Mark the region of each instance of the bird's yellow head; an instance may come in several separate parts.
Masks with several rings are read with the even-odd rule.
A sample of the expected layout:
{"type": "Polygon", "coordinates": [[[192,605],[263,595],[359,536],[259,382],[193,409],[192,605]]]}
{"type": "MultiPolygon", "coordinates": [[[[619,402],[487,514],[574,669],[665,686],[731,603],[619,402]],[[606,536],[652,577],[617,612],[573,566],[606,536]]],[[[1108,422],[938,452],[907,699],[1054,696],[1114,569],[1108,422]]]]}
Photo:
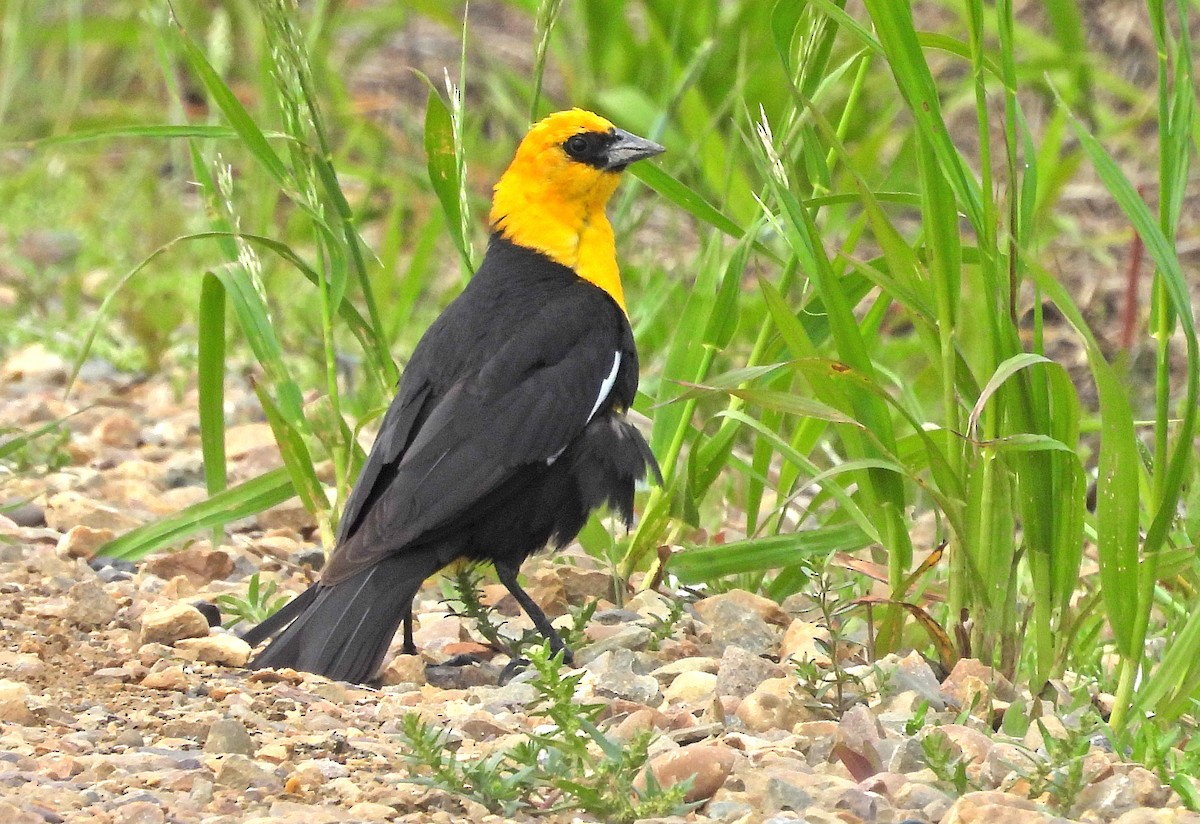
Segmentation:
{"type": "Polygon", "coordinates": [[[631,162],[662,153],[663,147],[615,127],[609,120],[579,108],[552,114],[532,127],[523,139],[510,166],[495,187],[491,221],[493,229],[515,244],[538,250],[608,292],[624,310],[624,301],[616,261],[612,230],[603,210],[619,181],[620,174],[631,162]]]}

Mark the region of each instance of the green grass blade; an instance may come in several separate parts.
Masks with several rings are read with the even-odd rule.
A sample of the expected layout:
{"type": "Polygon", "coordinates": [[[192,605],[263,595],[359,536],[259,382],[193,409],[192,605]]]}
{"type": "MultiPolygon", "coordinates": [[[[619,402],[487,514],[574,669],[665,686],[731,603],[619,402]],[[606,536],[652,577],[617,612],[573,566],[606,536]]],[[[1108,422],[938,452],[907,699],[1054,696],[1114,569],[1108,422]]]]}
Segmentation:
{"type": "MultiPolygon", "coordinates": [[[[736,410],[724,410],[718,415],[737,421],[744,427],[757,433],[762,440],[772,445],[782,460],[791,464],[808,476],[803,483],[793,488],[789,497],[789,501],[806,488],[820,484],[826,478],[834,477],[837,473],[826,475],[811,461],[798,451],[775,431],[761,421],[736,410]]],[[[850,494],[839,484],[834,483],[823,486],[823,490],[841,506],[841,513],[855,522],[872,543],[880,543],[882,539],[875,525],[861,509],[850,494]]]]}
{"type": "MultiPolygon", "coordinates": [[[[329,506],[323,487],[316,474],[313,460],[302,433],[286,420],[268,393],[259,384],[253,383],[254,389],[270,426],[295,490],[300,497],[306,509],[316,517],[319,523],[327,516],[329,506]]],[[[324,530],[323,537],[327,531],[332,538],[332,530],[324,530]]]]}
{"type": "Polygon", "coordinates": [[[1154,472],[1163,474],[1162,495],[1146,538],[1146,551],[1151,552],[1161,547],[1170,523],[1174,520],[1188,462],[1194,451],[1192,437],[1196,430],[1198,402],[1200,398],[1200,355],[1187,281],[1174,248],[1163,233],[1157,221],[1133,186],[1109,154],[1078,120],[1073,120],[1076,134],[1105,186],[1134,226],[1158,270],[1160,281],[1181,326],[1187,354],[1188,369],[1185,394],[1182,404],[1182,418],[1178,427],[1175,448],[1166,468],[1156,467],[1154,472]]]}
{"type": "MultiPolygon", "coordinates": [[[[656,165],[644,162],[630,166],[628,173],[644,183],[661,196],[697,219],[736,239],[741,239],[747,232],[733,220],[707,201],[703,196],[656,165]]],[[[755,241],[754,249],[777,263],[782,263],[775,252],[755,241]]]]}
{"type": "Polygon", "coordinates": [[[729,575],[764,573],[794,564],[806,557],[824,557],[839,551],[854,552],[869,544],[867,536],[855,524],[843,524],[788,534],[728,543],[714,546],[690,548],[672,555],[667,568],[685,584],[708,582],[729,575]]]}
{"type": "Polygon", "coordinates": [[[451,114],[445,102],[427,78],[430,88],[425,111],[424,138],[429,179],[441,206],[450,236],[468,272],[474,271],[464,235],[460,197],[461,182],[459,175],[451,114]]]}
{"type": "Polygon", "coordinates": [[[563,0],[541,0],[535,18],[535,42],[533,76],[533,89],[530,101],[530,124],[539,120],[539,110],[546,60],[550,38],[562,8],[563,0]]]}
{"type": "MultiPolygon", "coordinates": [[[[230,127],[204,124],[129,125],[92,128],[33,140],[7,144],[8,147],[22,147],[32,149],[43,149],[52,147],[110,140],[149,139],[220,139],[227,140],[239,137],[238,133],[230,127]]],[[[270,140],[288,137],[279,133],[264,133],[270,140]]]]}
{"type": "Polygon", "coordinates": [[[1034,353],[1019,353],[1005,360],[999,364],[981,392],[969,416],[967,425],[968,433],[974,433],[987,402],[1000,388],[1008,379],[1022,370],[1027,369],[1037,364],[1052,363],[1049,359],[1042,355],[1034,353]]]}
{"type": "Polygon", "coordinates": [[[937,87],[922,53],[920,42],[913,23],[912,10],[907,4],[897,4],[888,0],[864,0],[898,86],[919,128],[929,141],[971,223],[980,233],[984,220],[982,198],[978,182],[973,178],[955,147],[942,116],[937,87]]]}
{"type": "Polygon", "coordinates": [[[1120,653],[1126,657],[1134,653],[1134,627],[1138,605],[1137,587],[1132,584],[1138,580],[1140,494],[1138,480],[1141,471],[1132,410],[1121,378],[1107,361],[1083,317],[1067,292],[1052,274],[1030,263],[1029,271],[1038,286],[1055,304],[1084,340],[1091,370],[1099,395],[1101,442],[1097,485],[1096,526],[1102,600],[1120,653]]]}
{"type": "Polygon", "coordinates": [[[291,177],[282,159],[271,146],[267,138],[233,92],[213,67],[201,49],[193,40],[172,12],[171,18],[178,35],[178,41],[188,63],[246,148],[279,185],[285,189],[291,189],[291,177]]]}
{"type": "MultiPolygon", "coordinates": [[[[211,273],[205,273],[202,280],[200,304],[198,315],[198,359],[197,369],[198,401],[201,447],[207,491],[210,496],[223,491],[227,485],[225,444],[224,393],[225,359],[225,290],[220,280],[211,273]]],[[[223,542],[223,524],[214,526],[214,547],[223,542]]]]}
{"type": "Polygon", "coordinates": [[[227,522],[255,514],[291,498],[296,493],[286,469],[281,467],[237,485],[186,508],[175,514],[137,528],[100,547],[97,554],[132,561],[136,561],[155,551],[169,546],[196,532],[227,522]]]}
{"type": "Polygon", "coordinates": [[[803,397],[787,391],[738,386],[722,388],[706,383],[682,384],[690,388],[674,400],[685,400],[718,395],[736,397],[760,408],[838,423],[858,425],[857,421],[839,410],[818,401],[803,397]]]}
{"type": "MultiPolygon", "coordinates": [[[[85,410],[81,409],[70,414],[42,425],[31,431],[19,433],[0,442],[0,461],[18,453],[40,437],[58,430],[61,425],[70,418],[85,410]]],[[[0,433],[5,433],[4,428],[0,428],[0,433]]]]}

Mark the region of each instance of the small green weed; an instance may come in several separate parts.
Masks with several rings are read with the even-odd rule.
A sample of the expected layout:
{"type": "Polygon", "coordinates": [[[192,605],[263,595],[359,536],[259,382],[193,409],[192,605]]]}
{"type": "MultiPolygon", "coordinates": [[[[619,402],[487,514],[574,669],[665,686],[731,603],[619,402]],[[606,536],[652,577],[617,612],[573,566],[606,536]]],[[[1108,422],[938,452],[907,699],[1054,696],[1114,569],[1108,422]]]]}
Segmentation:
{"type": "Polygon", "coordinates": [[[535,676],[529,681],[538,694],[527,710],[546,717],[550,722],[511,748],[472,758],[458,758],[449,733],[411,713],[402,720],[400,736],[409,750],[405,756],[413,783],[429,786],[476,801],[497,814],[512,815],[525,808],[543,811],[580,810],[607,822],[625,822],[686,812],[690,807],[683,802],[687,782],[664,790],[647,771],[643,783],[637,780],[646,763],[652,733],[640,735],[625,743],[608,738],[597,725],[604,704],[577,704],[574,696],[583,672],[563,674],[561,654],[552,654],[545,643],[525,650],[535,676]]]}
{"type": "Polygon", "coordinates": [[[1098,718],[1086,717],[1075,725],[1066,725],[1066,734],[1061,737],[1053,736],[1041,719],[1035,721],[1043,737],[1045,758],[1033,759],[1034,767],[1026,776],[1029,782],[1029,795],[1031,799],[1046,796],[1051,810],[1062,815],[1068,815],[1079,794],[1094,777],[1085,773],[1085,757],[1091,748],[1093,734],[1099,729],[1098,718]]]}
{"type": "Polygon", "coordinates": [[[527,798],[532,770],[521,765],[514,757],[516,751],[504,751],[474,760],[461,760],[456,757],[449,733],[445,728],[427,723],[416,712],[403,716],[400,734],[408,749],[404,756],[410,768],[410,782],[443,789],[482,804],[495,813],[510,816],[528,804],[527,798]]]}
{"type": "Polygon", "coordinates": [[[1200,739],[1190,725],[1173,724],[1165,727],[1159,724],[1147,723],[1138,726],[1133,737],[1131,756],[1156,773],[1161,781],[1176,791],[1187,808],[1193,811],[1200,811],[1200,787],[1195,776],[1200,776],[1200,739]]]}
{"type": "Polygon", "coordinates": [[[676,597],[669,600],[669,611],[667,615],[661,618],[656,618],[654,624],[650,628],[652,632],[652,638],[650,642],[650,649],[658,650],[662,642],[672,635],[676,626],[684,613],[684,603],[676,597]]]}
{"type": "Polygon", "coordinates": [[[18,474],[39,470],[51,472],[70,464],[71,456],[66,447],[70,440],[70,431],[61,420],[51,422],[31,432],[24,432],[15,428],[0,428],[0,463],[18,474]]]}
{"type": "Polygon", "coordinates": [[[288,597],[284,595],[276,596],[277,586],[276,581],[268,581],[264,586],[257,572],[250,576],[245,597],[228,594],[219,595],[215,600],[221,612],[233,616],[222,624],[227,628],[242,622],[249,624],[258,624],[272,615],[288,602],[288,597]]]}
{"type": "MultiPolygon", "coordinates": [[[[533,629],[527,629],[516,639],[506,637],[500,632],[505,623],[503,619],[497,620],[495,608],[483,603],[481,585],[483,575],[478,565],[462,565],[449,576],[454,595],[446,600],[452,605],[454,615],[474,621],[478,632],[490,645],[514,658],[524,657],[527,648],[540,646],[543,640],[541,634],[533,629]]],[[[571,649],[582,644],[584,637],[583,632],[595,611],[597,605],[595,601],[572,610],[572,625],[559,631],[565,643],[571,649]]]]}
{"type": "Polygon", "coordinates": [[[954,793],[960,796],[970,791],[979,789],[969,778],[967,774],[968,760],[958,745],[954,743],[945,731],[934,728],[921,738],[921,746],[927,765],[939,780],[953,788],[954,793]]]}
{"type": "Polygon", "coordinates": [[[796,662],[795,669],[798,680],[816,700],[818,704],[833,716],[838,717],[867,696],[868,689],[864,679],[843,667],[842,652],[849,643],[846,639],[838,605],[847,600],[837,591],[846,587],[835,585],[829,575],[825,572],[812,576],[816,589],[812,596],[821,614],[821,624],[826,627],[829,634],[829,639],[816,638],[815,642],[828,657],[830,662],[827,668],[807,659],[796,662]]]}
{"type": "Polygon", "coordinates": [[[929,708],[929,704],[928,700],[922,700],[918,705],[911,716],[905,724],[905,735],[911,737],[915,736],[920,730],[924,728],[929,708]]]}
{"type": "Polygon", "coordinates": [[[559,631],[567,647],[573,650],[585,644],[585,638],[584,631],[594,615],[599,601],[593,600],[579,607],[570,606],[570,613],[572,617],[572,623],[570,627],[559,631]]]}
{"type": "Polygon", "coordinates": [[[472,564],[464,564],[457,567],[449,578],[455,594],[446,601],[452,606],[453,614],[474,621],[477,630],[489,644],[515,658],[520,657],[520,650],[535,637],[540,638],[536,631],[527,630],[519,640],[511,641],[501,634],[501,629],[506,622],[502,619],[497,622],[495,608],[483,603],[481,584],[483,576],[478,565],[472,564]]]}

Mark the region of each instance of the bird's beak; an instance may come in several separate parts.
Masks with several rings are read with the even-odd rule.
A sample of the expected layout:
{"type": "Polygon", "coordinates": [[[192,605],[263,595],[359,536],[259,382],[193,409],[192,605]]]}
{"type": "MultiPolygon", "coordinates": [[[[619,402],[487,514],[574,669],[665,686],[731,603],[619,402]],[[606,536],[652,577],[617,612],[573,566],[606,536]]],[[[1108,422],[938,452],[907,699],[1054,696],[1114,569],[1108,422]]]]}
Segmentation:
{"type": "Polygon", "coordinates": [[[652,141],[639,137],[617,127],[615,131],[615,141],[608,146],[606,154],[605,171],[623,171],[630,163],[661,154],[665,151],[664,147],[652,141]]]}

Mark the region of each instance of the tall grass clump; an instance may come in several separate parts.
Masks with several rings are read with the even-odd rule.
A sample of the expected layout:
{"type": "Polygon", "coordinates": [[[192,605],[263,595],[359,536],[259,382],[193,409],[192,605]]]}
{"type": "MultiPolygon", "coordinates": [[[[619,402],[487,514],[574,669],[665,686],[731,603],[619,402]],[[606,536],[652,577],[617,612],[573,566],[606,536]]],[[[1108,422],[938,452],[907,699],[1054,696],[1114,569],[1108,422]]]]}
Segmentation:
{"type": "Polygon", "coordinates": [[[1094,74],[1122,100],[1129,91],[1067,50],[1081,36],[1067,15],[1058,20],[1062,42],[1048,73],[1023,68],[1020,46],[1030,34],[1009,3],[956,5],[961,36],[920,30],[906,9],[867,1],[865,18],[852,17],[838,3],[776,4],[761,37],[769,39],[790,91],[784,101],[736,106],[760,215],[738,222],[647,169],[638,175],[685,209],[740,241],[702,248],[696,281],[668,345],[665,372],[679,383],[658,386],[654,445],[666,464],[667,484],[652,494],[621,566],[626,574],[648,563],[657,581],[664,545],[684,548],[665,562],[686,583],[732,576],[779,598],[804,586],[811,558],[870,547],[885,591],[860,602],[878,607],[877,652],[911,642],[903,624],[914,614],[943,654],[977,656],[1038,686],[1094,653],[1095,619],[1101,609],[1119,658],[1115,728],[1164,699],[1172,716],[1182,712],[1196,689],[1193,607],[1184,588],[1164,587],[1158,565],[1165,550],[1181,550],[1194,542],[1178,507],[1194,451],[1197,358],[1190,303],[1174,243],[1190,168],[1195,95],[1186,5],[1149,4],[1160,62],[1154,150],[1160,159],[1157,219],[1090,125],[1106,116],[1093,96],[1094,74]],[[1155,345],[1154,420],[1143,442],[1123,364],[1111,362],[1083,314],[1054,274],[1055,202],[1083,160],[1144,242],[1155,268],[1150,333],[1155,345]],[[1047,313],[1062,318],[1086,354],[1098,406],[1086,408],[1090,391],[1047,353],[1047,313]],[[695,534],[714,498],[742,519],[746,539],[713,547],[695,534]],[[1143,656],[1148,621],[1165,608],[1173,641],[1160,665],[1147,673],[1143,656]],[[934,539],[914,555],[914,514],[935,518],[934,539]],[[1099,561],[1099,580],[1080,589],[1085,549],[1099,561]],[[1171,352],[1182,353],[1187,377],[1181,386],[1172,382],[1171,352]],[[950,90],[936,80],[931,55],[959,81],[950,90]],[[742,291],[748,271],[757,271],[759,299],[742,291]],[[942,102],[952,96],[959,102],[952,128],[942,102]],[[1089,474],[1095,473],[1096,507],[1088,510],[1089,474]],[[975,123],[971,132],[961,126],[964,108],[975,123]],[[895,130],[886,139],[867,119],[895,130]],[[901,344],[888,331],[912,329],[901,344]]]}
{"type": "MultiPolygon", "coordinates": [[[[378,265],[364,241],[333,164],[333,148],[318,101],[306,40],[293,17],[291,6],[281,0],[263,0],[257,4],[269,61],[264,88],[271,92],[280,130],[269,134],[245,108],[222,75],[229,65],[215,65],[168,5],[162,25],[164,75],[170,80],[181,67],[205,89],[221,122],[174,127],[170,136],[187,139],[192,170],[206,204],[210,230],[183,236],[170,244],[202,240],[213,243],[225,260],[204,273],[198,322],[198,370],[201,435],[210,500],[174,517],[122,536],[106,550],[121,557],[139,557],[190,530],[219,524],[298,494],[316,518],[324,544],[331,545],[337,514],[363,456],[343,411],[339,361],[347,338],[355,343],[366,378],[378,397],[390,392],[397,375],[371,278],[378,265]],[[225,488],[223,388],[226,374],[226,308],[231,308],[240,333],[262,371],[253,386],[281,451],[284,467],[230,489],[225,488]],[[295,363],[289,362],[263,278],[263,254],[275,259],[316,292],[318,308],[320,401],[305,404],[295,363]],[[244,229],[233,167],[211,138],[231,136],[256,167],[257,179],[270,188],[275,207],[286,209],[307,227],[304,247],[244,229]],[[320,460],[327,459],[332,475],[332,501],[317,473],[320,460]],[[364,315],[348,297],[353,293],[365,308],[364,315]]],[[[228,60],[228,22],[218,14],[211,23],[209,52],[228,60]]],[[[183,119],[182,92],[169,81],[176,102],[175,115],[183,119]]],[[[160,249],[122,281],[139,275],[165,250],[160,249]]]]}

